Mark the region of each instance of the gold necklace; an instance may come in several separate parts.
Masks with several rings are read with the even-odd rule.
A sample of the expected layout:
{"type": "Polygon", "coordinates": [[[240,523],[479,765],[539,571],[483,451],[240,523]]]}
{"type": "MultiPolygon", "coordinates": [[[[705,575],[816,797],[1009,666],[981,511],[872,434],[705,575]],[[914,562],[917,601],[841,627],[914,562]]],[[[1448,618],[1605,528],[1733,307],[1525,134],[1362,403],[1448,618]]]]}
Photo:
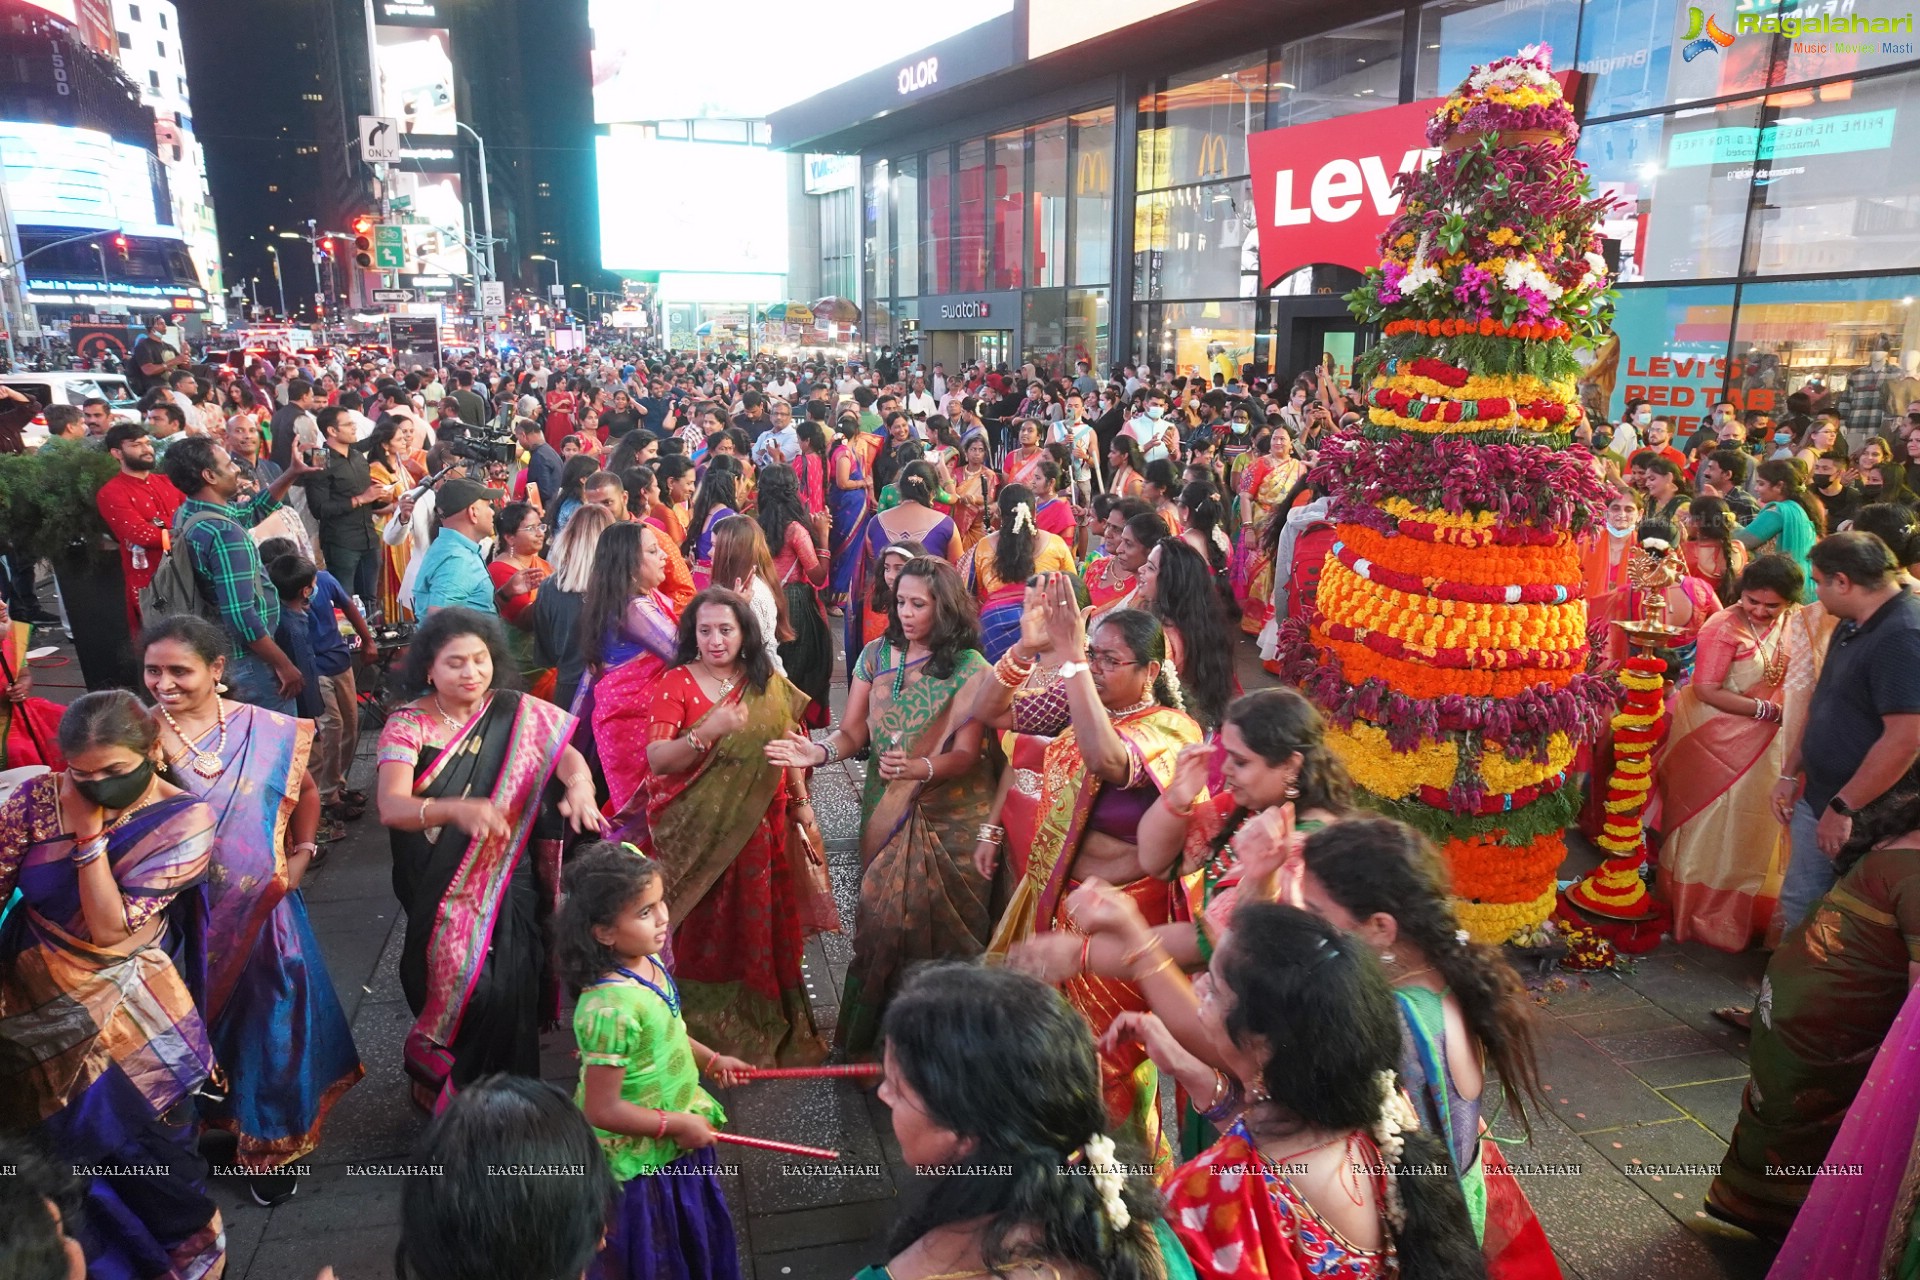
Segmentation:
{"type": "Polygon", "coordinates": [[[227,746],[228,732],[223,700],[216,694],[215,698],[218,729],[218,742],[213,751],[197,751],[163,703],[156,703],[165,722],[191,757],[190,765],[194,772],[205,779],[211,780],[219,776],[225,765],[223,757],[227,746]]]}
{"type": "Polygon", "coordinates": [[[710,697],[710,701],[717,703],[729,693],[739,684],[742,677],[736,674],[730,678],[724,678],[713,674],[712,670],[703,659],[699,665],[702,673],[706,674],[709,679],[720,684],[719,691],[710,697]]]}
{"type": "Polygon", "coordinates": [[[1756,656],[1761,656],[1763,665],[1762,677],[1765,686],[1770,687],[1779,685],[1784,677],[1789,659],[1784,647],[1776,644],[1771,655],[1764,654],[1765,640],[1774,636],[1785,616],[1784,612],[1774,621],[1765,638],[1755,632],[1751,619],[1742,612],[1742,624],[1754,646],[1756,656]]]}

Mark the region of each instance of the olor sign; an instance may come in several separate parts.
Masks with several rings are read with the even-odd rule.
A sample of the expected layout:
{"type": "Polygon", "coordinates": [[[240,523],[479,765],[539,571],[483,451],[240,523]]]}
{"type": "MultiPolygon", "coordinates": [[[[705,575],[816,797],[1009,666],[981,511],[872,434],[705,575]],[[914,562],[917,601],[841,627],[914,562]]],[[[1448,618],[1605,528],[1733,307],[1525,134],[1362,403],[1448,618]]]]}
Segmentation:
{"type": "MultiPolygon", "coordinates": [[[[1379,239],[1400,207],[1394,184],[1401,173],[1419,169],[1440,153],[1426,144],[1426,123],[1446,99],[1436,99],[1257,133],[1247,138],[1254,201],[1259,222],[1260,279],[1264,289],[1297,269],[1315,264],[1339,265],[1362,271],[1380,264],[1379,239]]],[[[1569,71],[1556,75],[1567,98],[1574,99],[1578,73],[1569,71]]]]}

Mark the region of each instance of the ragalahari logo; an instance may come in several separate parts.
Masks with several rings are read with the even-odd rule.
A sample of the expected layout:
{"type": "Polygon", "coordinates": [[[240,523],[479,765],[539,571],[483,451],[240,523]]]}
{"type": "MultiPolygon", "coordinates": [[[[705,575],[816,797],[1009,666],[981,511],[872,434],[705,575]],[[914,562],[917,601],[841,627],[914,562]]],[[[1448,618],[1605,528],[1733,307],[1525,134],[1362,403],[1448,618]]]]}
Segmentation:
{"type": "Polygon", "coordinates": [[[1736,37],[1719,26],[1716,16],[1705,12],[1697,7],[1690,7],[1688,26],[1684,38],[1687,42],[1682,49],[1683,61],[1690,62],[1703,53],[1714,52],[1730,46],[1736,37]]]}

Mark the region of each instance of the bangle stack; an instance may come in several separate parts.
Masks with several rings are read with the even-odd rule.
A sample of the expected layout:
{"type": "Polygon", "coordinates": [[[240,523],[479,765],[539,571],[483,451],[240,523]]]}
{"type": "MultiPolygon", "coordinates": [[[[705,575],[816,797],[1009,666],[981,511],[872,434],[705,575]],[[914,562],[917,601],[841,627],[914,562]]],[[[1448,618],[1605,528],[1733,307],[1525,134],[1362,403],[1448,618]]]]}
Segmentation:
{"type": "Polygon", "coordinates": [[[1171,814],[1182,819],[1190,818],[1194,813],[1197,802],[1197,797],[1184,808],[1177,807],[1168,800],[1167,793],[1161,792],[1160,801],[1171,814]]]}
{"type": "Polygon", "coordinates": [[[75,867],[83,867],[101,858],[107,852],[107,838],[104,832],[83,843],[78,843],[70,857],[71,864],[75,867]]]}
{"type": "Polygon", "coordinates": [[[1030,659],[1024,662],[1016,658],[1014,649],[1010,648],[996,664],[993,670],[996,680],[1008,689],[1017,689],[1024,685],[1035,669],[1035,660],[1030,659]]]}
{"type": "Polygon", "coordinates": [[[660,1108],[658,1126],[656,1132],[653,1136],[656,1141],[665,1138],[668,1125],[668,1112],[660,1108]]]}
{"type": "Polygon", "coordinates": [[[289,852],[295,856],[304,853],[311,855],[318,852],[318,843],[313,841],[305,841],[291,846],[289,852]]]}
{"type": "Polygon", "coordinates": [[[697,755],[704,755],[709,746],[703,742],[694,731],[690,730],[685,736],[688,744],[697,755]]]}
{"type": "Polygon", "coordinates": [[[429,805],[433,802],[430,800],[423,800],[420,805],[419,814],[420,826],[423,831],[429,828],[428,813],[429,805]]]}
{"type": "Polygon", "coordinates": [[[823,755],[817,767],[823,767],[832,763],[839,757],[839,753],[836,741],[833,733],[819,743],[823,750],[823,755]]]}
{"type": "Polygon", "coordinates": [[[926,766],[926,772],[924,780],[931,782],[934,778],[935,772],[935,768],[931,759],[927,757],[922,757],[921,760],[926,766]]]}
{"type": "Polygon", "coordinates": [[[1006,833],[1004,827],[996,824],[988,823],[982,823],[978,829],[976,835],[977,842],[989,844],[998,847],[1004,843],[1006,833]]]}

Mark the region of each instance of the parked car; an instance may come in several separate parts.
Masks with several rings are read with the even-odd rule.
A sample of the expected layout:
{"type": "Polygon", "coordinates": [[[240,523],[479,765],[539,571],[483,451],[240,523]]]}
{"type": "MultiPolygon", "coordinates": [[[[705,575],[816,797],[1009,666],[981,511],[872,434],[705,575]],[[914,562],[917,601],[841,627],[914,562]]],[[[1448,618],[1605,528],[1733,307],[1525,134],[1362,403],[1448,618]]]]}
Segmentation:
{"type": "MultiPolygon", "coordinates": [[[[138,400],[124,376],[92,371],[42,371],[0,375],[0,382],[46,405],[67,404],[78,407],[95,397],[106,399],[112,406],[114,421],[141,422],[138,400]]],[[[26,449],[37,450],[47,437],[47,425],[43,415],[37,414],[22,431],[26,449]]]]}

